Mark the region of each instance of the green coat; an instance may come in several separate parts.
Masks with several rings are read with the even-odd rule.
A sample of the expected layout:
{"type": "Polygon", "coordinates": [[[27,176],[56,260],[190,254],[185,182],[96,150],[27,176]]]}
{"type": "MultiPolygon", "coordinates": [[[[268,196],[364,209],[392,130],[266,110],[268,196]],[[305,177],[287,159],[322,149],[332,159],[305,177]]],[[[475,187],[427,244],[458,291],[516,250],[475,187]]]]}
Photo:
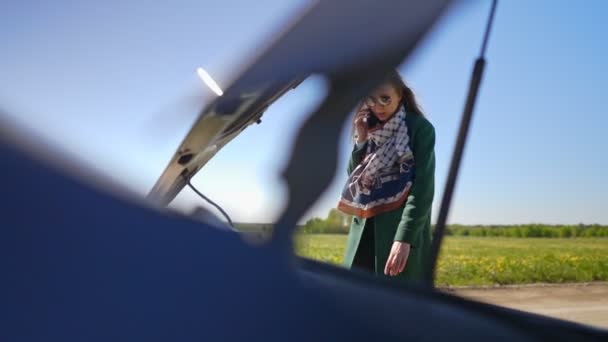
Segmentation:
{"type": "MultiPolygon", "coordinates": [[[[374,216],[375,234],[376,274],[383,275],[386,262],[391,248],[394,241],[403,241],[411,244],[410,253],[404,271],[397,276],[397,278],[410,281],[422,281],[424,274],[424,267],[430,255],[431,241],[431,210],[434,192],[435,154],[434,156],[435,130],[431,123],[424,117],[408,111],[406,121],[410,138],[409,145],[414,155],[415,171],[413,186],[403,206],[392,211],[374,216]]],[[[362,234],[367,219],[353,216],[346,247],[344,266],[351,268],[362,234]]],[[[347,170],[349,175],[360,162],[364,156],[367,144],[358,149],[354,146],[347,170]]]]}

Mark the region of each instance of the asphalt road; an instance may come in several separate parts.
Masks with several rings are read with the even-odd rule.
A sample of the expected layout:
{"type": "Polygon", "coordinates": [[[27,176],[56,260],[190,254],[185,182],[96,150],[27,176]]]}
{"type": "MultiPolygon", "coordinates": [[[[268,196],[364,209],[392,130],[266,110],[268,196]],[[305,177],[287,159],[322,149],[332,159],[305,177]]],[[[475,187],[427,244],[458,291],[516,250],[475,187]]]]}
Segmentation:
{"type": "Polygon", "coordinates": [[[608,283],[604,282],[594,283],[555,285],[551,284],[543,285],[530,285],[476,288],[443,289],[447,292],[475,300],[516,309],[540,314],[600,327],[608,329],[608,283]]]}

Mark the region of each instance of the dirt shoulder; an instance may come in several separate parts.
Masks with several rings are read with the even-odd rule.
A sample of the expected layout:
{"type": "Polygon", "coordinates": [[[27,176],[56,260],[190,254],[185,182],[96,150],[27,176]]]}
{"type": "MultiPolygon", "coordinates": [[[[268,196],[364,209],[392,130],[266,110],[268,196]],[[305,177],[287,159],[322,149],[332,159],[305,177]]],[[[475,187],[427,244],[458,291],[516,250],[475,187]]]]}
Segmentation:
{"type": "Polygon", "coordinates": [[[608,282],[595,282],[593,283],[552,284],[513,285],[505,286],[477,287],[464,287],[442,288],[440,290],[478,301],[559,318],[600,327],[608,328],[608,282]]]}

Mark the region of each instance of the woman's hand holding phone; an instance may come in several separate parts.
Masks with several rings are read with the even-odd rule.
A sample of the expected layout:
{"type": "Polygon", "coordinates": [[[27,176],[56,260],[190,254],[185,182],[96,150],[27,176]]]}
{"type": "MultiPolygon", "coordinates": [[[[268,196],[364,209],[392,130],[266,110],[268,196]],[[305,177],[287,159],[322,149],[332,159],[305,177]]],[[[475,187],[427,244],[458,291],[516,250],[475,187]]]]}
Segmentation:
{"type": "Polygon", "coordinates": [[[355,128],[357,132],[357,143],[361,143],[366,142],[369,128],[367,120],[371,112],[367,106],[363,105],[357,109],[354,122],[355,128]]]}

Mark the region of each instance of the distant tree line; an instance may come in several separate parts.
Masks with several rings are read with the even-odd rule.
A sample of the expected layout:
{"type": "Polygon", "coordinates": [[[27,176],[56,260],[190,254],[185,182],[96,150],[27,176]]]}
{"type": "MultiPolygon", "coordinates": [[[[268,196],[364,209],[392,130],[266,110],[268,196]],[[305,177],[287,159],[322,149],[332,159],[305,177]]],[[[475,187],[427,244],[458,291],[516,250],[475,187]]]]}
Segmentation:
{"type": "MultiPolygon", "coordinates": [[[[528,238],[563,238],[586,237],[608,237],[608,226],[604,226],[597,224],[592,224],[588,225],[583,223],[576,225],[559,225],[537,224],[507,225],[462,225],[458,224],[448,225],[445,231],[445,235],[450,236],[495,237],[528,238]]],[[[344,234],[348,233],[352,217],[341,212],[334,208],[329,211],[327,218],[320,218],[316,217],[309,220],[299,228],[299,232],[314,234],[344,234]]]]}
{"type": "Polygon", "coordinates": [[[344,234],[348,233],[352,216],[345,214],[334,208],[332,208],[325,219],[316,217],[308,220],[304,225],[300,227],[300,231],[304,233],[317,234],[344,234]]]}
{"type": "Polygon", "coordinates": [[[521,225],[477,225],[473,226],[457,225],[450,225],[446,226],[445,235],[452,236],[494,237],[531,238],[535,237],[550,238],[594,237],[608,237],[608,226],[602,226],[598,224],[587,225],[583,224],[573,225],[558,225],[536,224],[525,224],[521,225]]]}

